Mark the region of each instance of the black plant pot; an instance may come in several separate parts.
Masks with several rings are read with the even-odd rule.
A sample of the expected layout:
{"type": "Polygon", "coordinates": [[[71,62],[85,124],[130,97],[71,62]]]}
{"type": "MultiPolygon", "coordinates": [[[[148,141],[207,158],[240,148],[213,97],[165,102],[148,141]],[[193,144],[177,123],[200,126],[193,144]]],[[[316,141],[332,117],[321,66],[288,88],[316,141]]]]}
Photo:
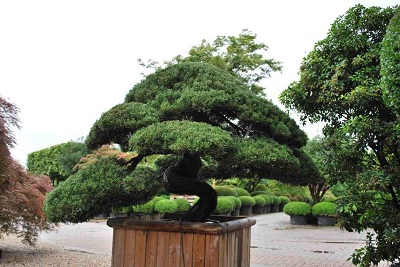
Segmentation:
{"type": "Polygon", "coordinates": [[[271,212],[279,212],[279,208],[280,204],[273,204],[271,207],[271,212]]]}
{"type": "Polygon", "coordinates": [[[282,212],[284,207],[286,204],[287,203],[281,203],[279,206],[279,211],[282,212]]]}
{"type": "Polygon", "coordinates": [[[270,213],[271,205],[269,204],[264,206],[263,207],[263,212],[264,214],[269,213],[270,213]]]}
{"type": "Polygon", "coordinates": [[[263,210],[263,206],[258,205],[254,205],[252,209],[252,213],[255,214],[262,214],[263,210]]]}
{"type": "Polygon", "coordinates": [[[252,213],[252,206],[248,205],[242,205],[240,209],[240,215],[251,215],[252,213]]]}
{"type": "Polygon", "coordinates": [[[231,213],[231,216],[239,216],[240,214],[240,208],[238,208],[234,209],[231,213]]]}
{"type": "Polygon", "coordinates": [[[296,216],[290,216],[290,221],[292,225],[304,225],[308,224],[309,220],[309,216],[304,216],[298,215],[296,216]]]}
{"type": "Polygon", "coordinates": [[[336,219],[335,217],[327,216],[318,216],[317,218],[317,222],[318,226],[332,226],[336,224],[336,219]]]}

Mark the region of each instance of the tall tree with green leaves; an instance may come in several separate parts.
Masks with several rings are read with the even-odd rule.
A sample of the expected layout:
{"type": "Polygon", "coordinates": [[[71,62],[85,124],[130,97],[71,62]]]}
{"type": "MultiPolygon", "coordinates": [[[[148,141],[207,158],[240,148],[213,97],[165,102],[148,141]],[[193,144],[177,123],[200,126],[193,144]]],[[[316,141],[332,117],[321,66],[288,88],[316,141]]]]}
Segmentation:
{"type": "Polygon", "coordinates": [[[400,8],[397,7],[396,11],[387,28],[386,33],[384,39],[382,43],[381,58],[381,74],[382,78],[381,83],[383,90],[384,101],[393,109],[394,109],[398,116],[400,116],[400,68],[398,67],[400,64],[400,8]]]}
{"type": "MultiPolygon", "coordinates": [[[[265,58],[269,48],[265,43],[255,41],[258,36],[245,28],[238,36],[218,36],[211,44],[203,39],[198,46],[193,46],[188,53],[188,56],[179,55],[175,57],[170,61],[164,62],[167,66],[183,62],[198,62],[211,64],[231,73],[241,79],[249,86],[249,90],[260,95],[264,95],[264,88],[259,85],[260,81],[269,77],[271,73],[282,69],[281,63],[271,58],[265,58]]],[[[158,62],[150,60],[146,65],[140,58],[139,61],[140,65],[148,68],[157,69],[161,68],[158,62]]]]}
{"type": "Polygon", "coordinates": [[[172,193],[200,195],[200,199],[183,219],[187,221],[204,221],[214,209],[216,204],[216,192],[207,182],[208,178],[253,177],[266,177],[297,184],[307,184],[309,177],[303,163],[308,159],[300,149],[306,143],[307,137],[293,119],[271,102],[251,92],[247,83],[228,72],[210,64],[195,62],[183,62],[156,71],[134,86],[127,94],[124,102],[115,106],[103,114],[93,125],[86,141],[89,148],[94,149],[109,143],[119,144],[122,149],[135,155],[125,160],[100,161],[83,169],[59,185],[46,199],[45,212],[54,221],[84,221],[92,216],[112,207],[143,202],[153,196],[162,185],[172,193]],[[145,158],[152,155],[159,155],[153,164],[142,164],[145,158]],[[97,168],[95,164],[101,164],[101,168],[97,168]]]}
{"type": "Polygon", "coordinates": [[[49,176],[53,183],[53,185],[57,185],[58,183],[67,179],[71,175],[75,173],[74,166],[79,162],[80,158],[88,154],[89,151],[83,142],[68,141],[68,142],[56,145],[37,151],[29,153],[28,156],[27,165],[28,171],[38,175],[45,175],[49,176]]]}
{"type": "MultiPolygon", "coordinates": [[[[361,5],[356,5],[334,21],[325,39],[317,42],[313,50],[304,59],[300,68],[300,80],[292,83],[281,95],[282,102],[288,107],[301,113],[303,120],[322,121],[326,123],[324,130],[325,135],[336,138],[336,143],[342,147],[342,152],[335,155],[339,162],[345,162],[345,157],[350,151],[357,156],[347,163],[350,176],[346,181],[350,186],[346,196],[340,200],[341,224],[350,231],[374,230],[370,233],[366,246],[356,251],[352,257],[353,263],[364,266],[386,260],[393,262],[400,257],[400,201],[400,178],[399,135],[396,126],[399,122],[399,118],[392,106],[388,106],[384,99],[382,78],[385,85],[394,84],[392,78],[382,77],[388,71],[381,70],[381,52],[384,38],[399,35],[398,27],[390,30],[385,37],[386,30],[395,13],[395,7],[382,8],[378,7],[367,8],[361,5]]],[[[398,101],[397,96],[391,92],[392,102],[398,101]]],[[[399,65],[392,65],[393,70],[398,71],[399,65]]],[[[395,93],[400,90],[394,86],[395,93]]]]}

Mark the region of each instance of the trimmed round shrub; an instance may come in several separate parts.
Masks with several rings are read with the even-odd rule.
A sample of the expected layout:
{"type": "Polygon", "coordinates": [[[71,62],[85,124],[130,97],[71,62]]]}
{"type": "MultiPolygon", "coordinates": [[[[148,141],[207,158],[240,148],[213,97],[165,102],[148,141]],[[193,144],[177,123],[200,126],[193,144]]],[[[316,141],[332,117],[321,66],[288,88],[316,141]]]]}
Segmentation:
{"type": "Polygon", "coordinates": [[[178,204],[177,212],[180,213],[188,211],[190,208],[190,204],[188,200],[184,198],[177,198],[173,200],[178,204]]]}
{"type": "Polygon", "coordinates": [[[143,204],[132,206],[133,211],[139,213],[153,213],[154,211],[155,202],[154,199],[143,204]]]}
{"type": "Polygon", "coordinates": [[[296,202],[291,202],[285,205],[284,209],[284,213],[290,216],[304,216],[311,215],[312,211],[312,208],[310,204],[305,202],[294,201],[296,202]]]}
{"type": "Polygon", "coordinates": [[[268,194],[268,192],[266,191],[254,191],[249,194],[252,196],[254,196],[262,194],[268,194]]]}
{"type": "Polygon", "coordinates": [[[266,201],[265,201],[264,197],[257,195],[259,196],[255,196],[253,197],[255,201],[255,205],[261,206],[265,206],[266,205],[266,201]]]}
{"type": "Polygon", "coordinates": [[[315,216],[336,216],[337,214],[337,206],[335,203],[329,202],[319,202],[312,207],[312,214],[315,216]]]}
{"type": "Polygon", "coordinates": [[[255,205],[255,201],[253,197],[249,196],[240,196],[239,199],[241,200],[242,204],[242,206],[253,206],[255,205]]]}
{"type": "Polygon", "coordinates": [[[233,188],[225,186],[217,186],[214,188],[217,193],[218,196],[233,196],[238,197],[238,194],[233,188]]]}
{"type": "Polygon", "coordinates": [[[217,205],[214,211],[214,213],[218,214],[222,214],[230,212],[234,210],[234,201],[226,197],[218,197],[217,201],[217,205]]]}
{"type": "Polygon", "coordinates": [[[273,204],[276,205],[280,204],[281,203],[281,199],[277,196],[273,196],[273,204]]]}
{"type": "Polygon", "coordinates": [[[237,192],[238,196],[238,197],[243,196],[250,196],[250,193],[246,190],[242,188],[234,187],[235,188],[231,188],[233,189],[237,192]]]}
{"type": "Polygon", "coordinates": [[[150,200],[154,202],[155,205],[158,201],[162,200],[164,200],[168,199],[169,201],[169,198],[166,198],[161,196],[157,196],[152,199],[154,200],[150,200]]]}
{"type": "Polygon", "coordinates": [[[177,212],[178,206],[178,205],[175,201],[171,200],[163,199],[164,200],[159,200],[155,205],[154,210],[161,213],[173,213],[177,212]]]}
{"type": "Polygon", "coordinates": [[[279,198],[281,201],[282,202],[279,204],[283,204],[284,205],[290,202],[290,199],[288,197],[284,196],[279,196],[279,198]]]}
{"type": "Polygon", "coordinates": [[[254,191],[267,191],[268,187],[264,184],[257,184],[254,189],[254,191]]]}
{"type": "Polygon", "coordinates": [[[242,202],[241,201],[238,197],[231,196],[227,196],[225,197],[230,199],[234,202],[235,206],[234,209],[239,208],[242,206],[242,202]]]}
{"type": "Polygon", "coordinates": [[[273,203],[273,199],[271,195],[263,194],[259,195],[257,195],[264,198],[266,202],[265,206],[266,205],[271,205],[273,203]]]}

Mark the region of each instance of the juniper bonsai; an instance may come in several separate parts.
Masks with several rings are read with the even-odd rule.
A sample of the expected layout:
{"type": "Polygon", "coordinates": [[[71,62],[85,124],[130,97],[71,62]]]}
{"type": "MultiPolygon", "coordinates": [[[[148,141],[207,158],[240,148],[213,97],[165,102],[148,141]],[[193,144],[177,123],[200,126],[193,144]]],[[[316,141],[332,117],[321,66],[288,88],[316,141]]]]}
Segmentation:
{"type": "MultiPolygon", "coordinates": [[[[104,113],[93,125],[86,141],[87,146],[92,150],[108,143],[119,144],[123,151],[135,153],[129,160],[116,160],[125,173],[133,178],[135,170],[148,168],[152,171],[143,172],[141,177],[148,185],[150,180],[153,188],[155,183],[162,185],[171,193],[184,194],[194,194],[201,197],[184,217],[184,221],[205,221],[214,210],[217,203],[217,193],[207,182],[208,178],[253,177],[266,177],[296,184],[306,184],[309,177],[309,170],[302,169],[304,159],[299,148],[306,144],[306,135],[290,117],[270,101],[252,92],[247,84],[230,73],[212,65],[203,63],[184,62],[158,70],[133,87],[127,94],[124,102],[104,113]],[[158,155],[153,164],[143,164],[147,157],[158,155]]],[[[147,196],[140,201],[145,202],[154,195],[154,190],[149,194],[139,193],[148,189],[137,183],[126,184],[125,178],[121,176],[121,182],[114,183],[124,190],[109,190],[113,195],[108,198],[108,205],[126,203],[137,204],[137,196],[147,196]]],[[[81,212],[81,221],[89,219],[81,212]]],[[[97,183],[101,183],[102,177],[98,177],[97,183]]],[[[48,200],[49,205],[57,202],[48,200]]],[[[66,186],[68,180],[59,186],[66,186]]],[[[50,193],[48,199],[54,197],[50,193]]],[[[73,194],[70,189],[67,194],[73,194]]]]}

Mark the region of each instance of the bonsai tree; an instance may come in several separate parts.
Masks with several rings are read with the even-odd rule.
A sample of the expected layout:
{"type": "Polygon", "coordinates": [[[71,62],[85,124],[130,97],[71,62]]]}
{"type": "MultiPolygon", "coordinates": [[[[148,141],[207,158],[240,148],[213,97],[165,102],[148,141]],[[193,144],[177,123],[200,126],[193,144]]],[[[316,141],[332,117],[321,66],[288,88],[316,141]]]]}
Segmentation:
{"type": "Polygon", "coordinates": [[[278,180],[298,184],[307,184],[309,175],[302,167],[306,158],[299,148],[305,145],[307,139],[305,133],[301,131],[295,121],[271,102],[251,91],[248,84],[230,73],[210,64],[191,62],[184,62],[158,70],[133,87],[126,96],[124,103],[119,104],[102,114],[92,127],[86,141],[88,148],[93,150],[105,144],[113,143],[119,145],[121,149],[134,155],[127,159],[116,159],[112,162],[102,163],[105,168],[99,169],[95,175],[87,169],[94,168],[89,166],[76,173],[79,179],[69,178],[58,186],[57,200],[55,190],[48,195],[46,212],[50,215],[59,214],[50,218],[55,221],[66,220],[83,221],[90,218],[88,214],[96,213],[110,206],[139,204],[148,200],[157,193],[156,188],[162,186],[171,193],[196,195],[200,198],[185,215],[183,221],[205,221],[214,210],[217,203],[217,193],[207,182],[208,178],[223,179],[233,177],[243,178],[256,177],[273,177],[278,180]],[[118,180],[101,187],[101,196],[96,190],[86,195],[85,186],[94,186],[114,179],[118,180]],[[152,165],[141,164],[148,156],[158,156],[152,165]],[[74,199],[75,194],[85,193],[84,197],[74,199]],[[74,207],[74,200],[80,205],[74,207]],[[79,186],[72,185],[79,181],[79,186]],[[64,201],[69,204],[63,207],[64,201]]]}

